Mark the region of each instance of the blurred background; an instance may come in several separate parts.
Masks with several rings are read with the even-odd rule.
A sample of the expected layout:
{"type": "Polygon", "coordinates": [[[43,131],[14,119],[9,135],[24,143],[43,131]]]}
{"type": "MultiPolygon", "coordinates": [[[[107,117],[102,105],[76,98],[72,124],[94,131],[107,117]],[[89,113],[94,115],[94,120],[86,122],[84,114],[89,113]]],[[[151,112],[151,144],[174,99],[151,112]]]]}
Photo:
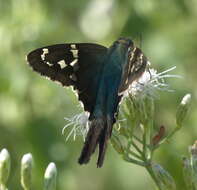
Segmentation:
{"type": "Polygon", "coordinates": [[[101,190],[153,189],[154,185],[150,177],[143,168],[124,162],[116,152],[109,145],[103,169],[96,169],[96,155],[94,155],[90,163],[85,166],[78,166],[77,161],[83,142],[82,138],[78,138],[75,142],[71,139],[66,142],[65,138],[61,133],[62,128],[67,124],[63,117],[70,117],[82,111],[76,98],[71,90],[63,88],[52,82],[41,77],[36,73],[32,72],[25,62],[25,56],[32,50],[44,46],[58,43],[79,42],[93,42],[108,46],[120,36],[129,37],[141,48],[152,64],[152,66],[160,72],[175,66],[178,67],[171,74],[181,75],[183,79],[171,79],[167,81],[171,86],[173,93],[165,92],[160,92],[160,98],[156,100],[156,117],[155,126],[165,125],[168,131],[174,127],[176,109],[182,97],[187,93],[191,93],[193,97],[190,113],[185,122],[184,128],[174,136],[171,142],[158,150],[155,155],[155,160],[168,170],[175,179],[179,190],[185,190],[181,168],[183,155],[187,155],[188,148],[197,138],[197,111],[196,104],[197,90],[196,86],[197,76],[197,26],[196,22],[197,14],[197,1],[193,0],[167,0],[163,1],[153,0],[82,0],[78,1],[62,0],[51,1],[45,0],[0,0],[0,149],[6,148],[10,151],[12,160],[12,172],[9,181],[9,187],[16,190],[21,189],[19,182],[19,174],[20,160],[23,154],[29,152],[33,154],[35,161],[34,189],[41,189],[44,170],[50,161],[56,162],[58,170],[58,189],[78,190],[84,190],[88,189],[101,190]]]}

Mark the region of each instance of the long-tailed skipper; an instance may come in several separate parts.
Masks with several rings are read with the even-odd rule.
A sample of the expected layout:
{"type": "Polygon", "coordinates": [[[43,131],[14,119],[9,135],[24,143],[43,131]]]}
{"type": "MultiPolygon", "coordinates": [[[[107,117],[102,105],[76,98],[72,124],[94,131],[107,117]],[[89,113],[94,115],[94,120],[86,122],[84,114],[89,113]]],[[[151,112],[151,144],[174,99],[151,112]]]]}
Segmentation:
{"type": "Polygon", "coordinates": [[[118,110],[118,106],[125,91],[126,91],[133,81],[137,80],[144,73],[147,63],[147,59],[139,48],[134,46],[132,40],[125,38],[120,38],[112,44],[109,48],[96,44],[88,43],[74,43],[60,44],[43,47],[30,52],[27,57],[27,62],[33,69],[33,70],[50,79],[58,82],[62,84],[62,86],[73,86],[77,92],[79,100],[83,103],[85,111],[89,112],[89,119],[90,127],[80,156],[78,161],[80,164],[84,164],[88,163],[92,154],[94,153],[97,146],[99,147],[99,152],[97,166],[102,167],[103,163],[108,141],[110,138],[112,132],[113,124],[115,123],[118,110]]]}

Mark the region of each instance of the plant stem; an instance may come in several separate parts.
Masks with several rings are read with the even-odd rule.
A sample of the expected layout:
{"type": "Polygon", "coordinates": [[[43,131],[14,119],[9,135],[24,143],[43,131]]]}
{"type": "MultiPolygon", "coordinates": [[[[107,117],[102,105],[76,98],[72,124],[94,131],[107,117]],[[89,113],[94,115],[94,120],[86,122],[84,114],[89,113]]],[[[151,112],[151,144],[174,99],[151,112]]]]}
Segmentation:
{"type": "Polygon", "coordinates": [[[162,190],[161,185],[158,180],[157,177],[156,177],[151,165],[152,159],[152,157],[154,150],[150,151],[150,155],[147,154],[147,144],[146,142],[147,138],[146,140],[147,136],[146,138],[147,133],[147,129],[145,128],[144,127],[143,142],[143,151],[142,155],[145,165],[145,167],[151,177],[155,183],[158,189],[158,190],[162,190]]]}
{"type": "Polygon", "coordinates": [[[131,158],[126,155],[124,155],[123,158],[124,160],[130,163],[133,163],[137,165],[145,167],[145,163],[141,161],[136,160],[131,158]]]}
{"type": "Polygon", "coordinates": [[[142,155],[143,153],[137,145],[131,140],[130,142],[132,146],[136,149],[139,154],[142,155]]]}
{"type": "Polygon", "coordinates": [[[146,127],[143,126],[144,129],[143,134],[143,153],[146,158],[147,155],[147,146],[146,139],[147,131],[146,127]]]}
{"type": "Polygon", "coordinates": [[[159,190],[162,190],[161,186],[154,173],[151,167],[151,165],[149,162],[148,165],[147,163],[145,167],[148,172],[155,183],[159,190]]]}

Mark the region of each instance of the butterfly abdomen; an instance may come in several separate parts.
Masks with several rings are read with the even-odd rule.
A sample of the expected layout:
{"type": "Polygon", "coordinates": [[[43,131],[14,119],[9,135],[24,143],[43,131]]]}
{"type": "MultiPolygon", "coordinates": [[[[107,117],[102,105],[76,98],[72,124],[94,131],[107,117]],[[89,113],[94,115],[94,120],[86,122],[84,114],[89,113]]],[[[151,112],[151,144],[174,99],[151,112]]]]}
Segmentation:
{"type": "Polygon", "coordinates": [[[105,117],[99,117],[101,118],[96,118],[91,121],[90,128],[87,135],[86,140],[79,159],[78,162],[81,164],[85,164],[89,162],[91,156],[95,151],[98,144],[99,146],[99,154],[97,162],[97,167],[102,167],[106,150],[107,146],[107,143],[111,135],[112,129],[112,123],[111,118],[105,117]]]}

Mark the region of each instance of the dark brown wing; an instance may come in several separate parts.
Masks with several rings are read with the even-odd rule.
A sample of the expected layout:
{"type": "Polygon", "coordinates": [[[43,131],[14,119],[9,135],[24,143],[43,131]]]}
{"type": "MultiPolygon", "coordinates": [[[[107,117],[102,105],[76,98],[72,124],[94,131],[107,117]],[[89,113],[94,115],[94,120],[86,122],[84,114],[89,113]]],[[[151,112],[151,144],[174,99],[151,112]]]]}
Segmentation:
{"type": "Polygon", "coordinates": [[[83,102],[85,111],[92,112],[93,107],[95,104],[98,84],[99,80],[102,70],[104,62],[103,61],[107,51],[106,47],[100,45],[88,43],[71,43],[69,44],[60,44],[49,46],[43,47],[35,50],[31,52],[27,55],[27,61],[30,66],[35,71],[48,78],[53,81],[59,82],[64,86],[73,86],[77,92],[80,100],[83,102]]]}

